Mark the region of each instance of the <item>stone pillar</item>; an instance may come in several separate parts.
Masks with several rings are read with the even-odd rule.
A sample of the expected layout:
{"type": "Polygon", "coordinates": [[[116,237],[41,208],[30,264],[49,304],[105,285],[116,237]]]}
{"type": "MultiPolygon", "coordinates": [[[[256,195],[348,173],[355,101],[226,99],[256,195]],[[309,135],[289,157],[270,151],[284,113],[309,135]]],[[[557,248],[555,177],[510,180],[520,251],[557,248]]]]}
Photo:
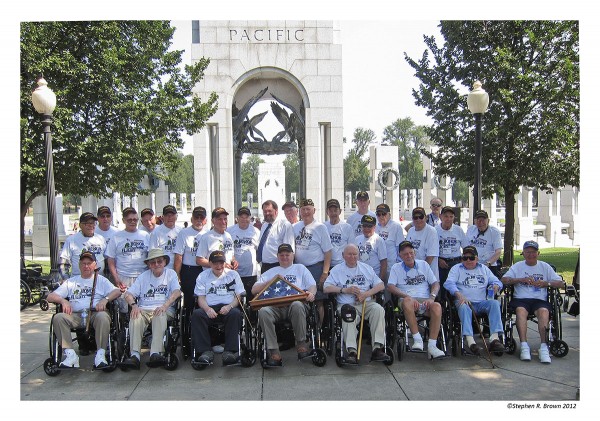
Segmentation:
{"type": "Polygon", "coordinates": [[[344,210],[348,210],[352,208],[352,193],[351,191],[347,191],[345,192],[344,201],[344,210]]]}
{"type": "MultiPolygon", "coordinates": [[[[32,242],[32,251],[34,256],[38,257],[49,257],[50,253],[49,244],[48,213],[47,206],[47,200],[46,196],[38,196],[32,201],[33,213],[32,242]]],[[[59,238],[59,254],[66,235],[63,218],[62,205],[62,195],[57,195],[55,199],[56,217],[57,228],[56,231],[59,238]]]]}
{"type": "Polygon", "coordinates": [[[532,204],[533,194],[531,190],[521,187],[519,192],[515,196],[515,244],[517,249],[520,249],[524,243],[529,240],[534,240],[534,229],[532,204]]]}
{"type": "MultiPolygon", "coordinates": [[[[440,188],[442,187],[446,187],[450,185],[452,178],[443,176],[437,179],[439,183],[441,187],[439,188],[436,189],[436,196],[442,200],[443,206],[450,206],[454,207],[455,203],[452,198],[452,193],[453,189],[451,188],[446,189],[440,188]]],[[[425,202],[428,203],[430,202],[425,202]]]]}
{"type": "Polygon", "coordinates": [[[113,196],[113,202],[112,206],[108,205],[112,210],[112,226],[118,227],[121,222],[122,218],[122,207],[121,194],[114,191],[113,196]]]}
{"type": "Polygon", "coordinates": [[[554,245],[557,236],[561,234],[560,195],[560,190],[554,189],[552,193],[548,194],[543,191],[538,191],[538,209],[537,224],[542,224],[546,226],[545,233],[545,240],[553,245],[554,245]]]}
{"type": "Polygon", "coordinates": [[[495,192],[490,199],[482,199],[482,209],[487,212],[490,220],[490,225],[494,226],[498,226],[497,215],[497,196],[495,192]]]}
{"type": "MultiPolygon", "coordinates": [[[[432,181],[433,173],[432,169],[431,160],[427,156],[423,155],[422,157],[423,167],[423,180],[421,198],[419,201],[419,205],[424,208],[428,213],[430,208],[429,204],[431,200],[432,196],[432,181]]],[[[428,149],[431,151],[431,148],[428,149]]]]}
{"type": "MultiPolygon", "coordinates": [[[[383,202],[383,192],[382,188],[379,184],[378,180],[380,172],[387,169],[393,169],[397,171],[398,165],[398,146],[378,146],[369,146],[370,160],[370,174],[371,178],[370,189],[370,206],[371,210],[375,209],[377,205],[383,202]]],[[[385,191],[385,201],[390,208],[392,218],[399,214],[399,191],[396,187],[395,189],[385,191]]],[[[387,186],[392,187],[395,181],[394,175],[389,174],[388,179],[387,186]]]]}
{"type": "Polygon", "coordinates": [[[131,207],[131,197],[129,196],[123,196],[122,208],[124,209],[130,207],[131,207]]]}
{"type": "Polygon", "coordinates": [[[99,206],[98,203],[98,199],[95,197],[90,195],[90,196],[85,197],[81,197],[81,203],[82,203],[81,207],[82,213],[85,212],[92,212],[95,216],[99,206]]]}
{"type": "Polygon", "coordinates": [[[578,214],[579,188],[572,186],[565,186],[561,191],[561,214],[562,222],[568,224],[567,233],[573,244],[579,244],[579,212],[578,214]]]}
{"type": "Polygon", "coordinates": [[[137,210],[136,211],[140,212],[142,210],[140,209],[139,208],[138,201],[138,197],[137,193],[133,195],[131,199],[131,207],[132,207],[137,210]]]}
{"type": "Polygon", "coordinates": [[[162,215],[162,211],[163,207],[169,204],[169,195],[168,188],[166,185],[164,180],[159,180],[159,184],[155,192],[154,200],[153,205],[154,205],[153,209],[155,210],[155,214],[162,215]]]}
{"type": "Polygon", "coordinates": [[[180,193],[180,197],[181,213],[183,220],[187,220],[187,198],[186,193],[180,193]]]}
{"type": "Polygon", "coordinates": [[[190,206],[192,210],[196,207],[196,197],[195,193],[191,193],[190,196],[190,206]]]}

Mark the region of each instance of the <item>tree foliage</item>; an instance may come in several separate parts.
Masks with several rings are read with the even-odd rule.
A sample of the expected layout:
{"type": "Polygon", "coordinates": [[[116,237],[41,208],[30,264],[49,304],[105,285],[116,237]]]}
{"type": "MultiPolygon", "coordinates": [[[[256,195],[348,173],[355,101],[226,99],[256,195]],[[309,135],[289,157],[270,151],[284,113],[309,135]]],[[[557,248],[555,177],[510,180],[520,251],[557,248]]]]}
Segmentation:
{"type": "Polygon", "coordinates": [[[430,138],[439,148],[431,158],[437,174],[453,176],[474,185],[474,120],[467,107],[466,95],[476,80],[480,80],[490,97],[490,106],[483,119],[483,164],[482,179],[483,197],[490,197],[493,192],[503,192],[506,199],[505,264],[511,264],[514,233],[514,196],[522,185],[547,190],[566,185],[579,186],[579,30],[577,21],[444,21],[440,25],[444,43],[438,47],[434,36],[423,36],[427,49],[418,61],[404,55],[420,82],[419,90],[412,90],[417,105],[425,107],[434,124],[427,130],[430,138]]]}
{"type": "Polygon", "coordinates": [[[384,129],[383,138],[383,144],[398,146],[398,157],[400,180],[399,189],[423,189],[423,171],[422,154],[429,142],[426,133],[426,128],[423,126],[416,126],[410,117],[406,118],[398,119],[384,129]]]}
{"type": "Polygon", "coordinates": [[[175,168],[168,172],[168,175],[166,181],[169,186],[169,191],[172,193],[186,193],[189,199],[191,193],[195,193],[194,174],[194,157],[192,154],[184,155],[179,152],[177,154],[179,158],[179,163],[175,165],[175,168]]]}
{"type": "MultiPolygon", "coordinates": [[[[351,142],[353,145],[348,154],[344,160],[344,187],[345,191],[369,191],[369,156],[364,157],[367,154],[369,145],[375,141],[376,136],[372,130],[361,128],[356,128],[351,142]]],[[[343,142],[346,143],[346,137],[343,142]]]]}
{"type": "Polygon", "coordinates": [[[266,162],[258,155],[251,154],[246,161],[242,163],[241,169],[242,187],[242,200],[246,199],[248,193],[253,193],[254,200],[257,201],[258,199],[258,180],[259,164],[266,162]]]}
{"type": "MultiPolygon", "coordinates": [[[[103,196],[113,190],[129,195],[141,191],[139,183],[143,176],[160,168],[165,172],[171,170],[179,162],[176,151],[183,146],[182,132],[191,135],[201,129],[217,108],[217,97],[214,93],[207,98],[192,97],[192,89],[202,78],[209,61],[204,58],[193,65],[180,69],[182,51],[168,51],[174,30],[167,21],[82,21],[78,22],[25,22],[21,24],[20,38],[21,52],[20,88],[21,130],[21,208],[23,212],[34,197],[45,192],[45,158],[41,123],[29,99],[37,77],[42,74],[57,95],[57,106],[53,116],[53,152],[56,190],[64,194],[103,196]]],[[[164,179],[166,173],[154,174],[164,179]]]]}

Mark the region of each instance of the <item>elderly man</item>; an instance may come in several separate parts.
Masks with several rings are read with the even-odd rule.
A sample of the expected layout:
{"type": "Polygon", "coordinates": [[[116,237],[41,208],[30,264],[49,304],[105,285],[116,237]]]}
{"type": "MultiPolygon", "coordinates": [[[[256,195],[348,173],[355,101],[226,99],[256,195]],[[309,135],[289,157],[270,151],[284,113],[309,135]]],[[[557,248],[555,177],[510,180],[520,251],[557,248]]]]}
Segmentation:
{"type": "MultiPolygon", "coordinates": [[[[357,317],[365,317],[369,322],[373,346],[371,359],[375,361],[388,361],[389,357],[383,348],[385,340],[385,313],[383,307],[374,301],[373,296],[379,292],[384,290],[385,286],[383,282],[369,265],[358,261],[359,254],[358,247],[352,243],[344,247],[343,256],[344,262],[332,269],[324,285],[324,293],[336,293],[339,311],[343,305],[351,305],[356,309],[357,317]],[[361,314],[363,302],[365,302],[365,314],[361,314]]],[[[342,321],[342,327],[343,341],[346,345],[347,356],[346,362],[357,364],[357,334],[356,321],[348,322],[342,321]]]]}
{"type": "Polygon", "coordinates": [[[480,262],[489,267],[493,274],[500,279],[500,265],[497,263],[502,251],[503,244],[500,232],[497,228],[489,225],[489,218],[487,212],[483,210],[477,210],[474,215],[475,220],[475,224],[468,227],[466,234],[467,242],[477,248],[479,256],[480,262]]]}
{"type": "Polygon", "coordinates": [[[547,300],[547,287],[561,288],[564,282],[548,263],[538,260],[539,254],[539,244],[534,241],[526,241],[523,246],[523,255],[526,260],[515,263],[502,278],[503,285],[514,285],[513,297],[509,305],[516,313],[516,324],[520,342],[520,359],[524,361],[531,361],[530,349],[527,339],[527,319],[529,314],[535,314],[538,321],[538,330],[540,337],[540,346],[538,354],[541,363],[550,364],[551,360],[547,342],[547,331],[549,324],[550,306],[547,300]]]}
{"type": "Polygon", "coordinates": [[[98,225],[96,231],[96,233],[104,237],[108,246],[111,239],[119,230],[112,226],[113,219],[112,218],[112,212],[108,206],[100,206],[97,211],[98,225]]]}
{"type": "Polygon", "coordinates": [[[208,259],[212,251],[218,250],[223,251],[226,257],[225,267],[229,269],[237,270],[238,266],[238,262],[235,258],[234,245],[231,235],[227,232],[228,216],[228,212],[223,207],[218,207],[212,210],[211,219],[213,228],[205,234],[201,236],[196,254],[196,263],[204,268],[210,268],[210,263],[208,259]]]}
{"type": "MultiPolygon", "coordinates": [[[[258,321],[265,337],[266,348],[268,351],[267,366],[282,366],[282,361],[275,329],[275,322],[282,319],[289,319],[292,325],[296,342],[296,347],[299,359],[309,356],[311,352],[306,342],[307,334],[307,305],[300,301],[295,301],[288,305],[279,307],[267,306],[260,308],[258,312],[258,321]]],[[[251,290],[254,295],[259,294],[273,278],[279,275],[300,289],[308,292],[307,302],[314,302],[317,287],[314,278],[305,266],[301,264],[294,264],[294,252],[292,246],[284,243],[279,246],[277,254],[279,265],[270,269],[262,274],[251,290]]]]}
{"type": "Polygon", "coordinates": [[[295,202],[293,201],[287,201],[282,207],[282,209],[287,220],[293,225],[299,221],[299,210],[295,202]]]}
{"type": "Polygon", "coordinates": [[[48,302],[62,305],[62,312],[55,315],[52,321],[54,331],[65,355],[59,367],[79,367],[79,356],[74,352],[71,334],[71,328],[86,327],[87,322],[86,317],[90,317],[90,325],[94,328],[97,350],[94,363],[95,368],[100,369],[108,366],[105,353],[108,344],[110,325],[110,316],[106,311],[106,307],[109,302],[120,296],[120,290],[110,283],[108,279],[101,275],[97,275],[96,285],[94,289],[94,272],[96,268],[96,255],[89,251],[85,251],[77,258],[79,273],[65,281],[54,291],[49,294],[47,298],[48,302]],[[90,307],[92,312],[88,314],[90,307]]]}
{"type": "Polygon", "coordinates": [[[174,265],[174,252],[176,245],[177,237],[181,229],[176,223],[178,216],[175,206],[167,205],[163,209],[163,223],[157,226],[150,235],[149,248],[161,248],[169,258],[167,260],[168,264],[166,268],[173,269],[174,265]]]}
{"type": "Polygon", "coordinates": [[[468,245],[464,231],[459,225],[454,224],[455,213],[454,208],[446,206],[442,210],[441,215],[442,223],[435,227],[438,236],[439,244],[439,255],[438,262],[439,278],[441,285],[441,298],[444,298],[444,284],[451,268],[455,265],[461,263],[461,248],[468,245]]]}
{"type": "Polygon", "coordinates": [[[360,261],[369,264],[375,271],[381,279],[387,279],[387,268],[388,264],[387,257],[387,249],[384,241],[375,231],[375,227],[376,221],[374,217],[369,215],[364,215],[361,220],[361,224],[362,234],[355,238],[355,243],[359,250],[359,257],[360,261]]]}
{"type": "Polygon", "coordinates": [[[227,229],[233,240],[234,246],[234,253],[235,259],[238,263],[237,271],[240,276],[245,289],[248,301],[253,298],[251,291],[261,267],[256,260],[256,251],[258,246],[260,231],[251,224],[251,210],[247,207],[241,207],[238,211],[238,223],[227,229]]]}
{"type": "Polygon", "coordinates": [[[224,251],[217,250],[211,252],[209,256],[210,269],[202,272],[198,277],[193,294],[197,296],[198,308],[194,310],[191,320],[192,345],[196,352],[196,362],[203,364],[208,364],[212,363],[214,356],[211,346],[211,340],[209,332],[209,326],[218,322],[224,322],[225,338],[225,344],[222,358],[223,366],[237,363],[238,339],[242,323],[242,317],[239,308],[239,296],[245,292],[240,275],[235,271],[225,268],[226,258],[224,251]]]}
{"type": "Polygon", "coordinates": [[[103,273],[104,265],[104,254],[106,250],[106,240],[102,236],[95,233],[97,217],[90,212],[84,212],[79,219],[79,223],[81,231],[70,236],[66,240],[60,255],[60,273],[63,280],[67,279],[70,268],[72,276],[80,275],[79,264],[78,265],[79,257],[84,251],[88,251],[94,254],[97,268],[103,273]]]}
{"type": "MultiPolygon", "coordinates": [[[[138,222],[138,215],[136,210],[131,207],[123,209],[123,221],[125,224],[125,229],[117,232],[109,243],[106,251],[107,261],[114,283],[124,293],[127,288],[132,285],[137,277],[147,269],[145,262],[148,253],[149,235],[147,232],[141,231],[137,228],[138,222]]],[[[119,300],[120,313],[128,313],[127,304],[122,296],[119,300]]]]}
{"type": "Polygon", "coordinates": [[[400,243],[405,240],[402,228],[402,226],[391,218],[391,212],[388,205],[381,203],[376,208],[376,213],[377,221],[376,232],[385,242],[387,253],[387,272],[384,282],[387,282],[391,268],[396,261],[398,254],[397,250],[400,243]]]}
{"type": "Polygon", "coordinates": [[[470,351],[476,355],[480,355],[480,350],[473,337],[472,314],[471,305],[477,315],[484,314],[488,315],[490,330],[490,352],[504,352],[504,347],[499,338],[499,334],[503,334],[503,326],[501,318],[500,304],[497,300],[487,299],[488,288],[492,287],[495,296],[502,287],[502,284],[487,267],[478,263],[478,252],[474,246],[468,246],[463,249],[461,260],[462,264],[453,266],[447,278],[445,286],[447,290],[455,299],[455,303],[461,323],[462,330],[461,334],[465,337],[470,351]]]}
{"type": "Polygon", "coordinates": [[[331,199],[326,202],[328,220],[323,222],[329,233],[332,249],[331,268],[338,264],[343,263],[342,253],[347,244],[354,244],[355,237],[356,237],[352,228],[349,224],[341,220],[340,217],[342,212],[340,204],[337,199],[331,199]]]}
{"type": "Polygon", "coordinates": [[[412,212],[413,227],[411,227],[407,234],[406,239],[413,244],[416,254],[416,259],[423,260],[429,264],[436,279],[439,279],[439,272],[437,259],[439,255],[439,241],[437,232],[435,228],[425,222],[425,210],[421,207],[415,207],[412,212]]]}
{"type": "Polygon", "coordinates": [[[362,234],[362,229],[361,225],[363,216],[368,215],[375,218],[376,214],[369,209],[370,201],[368,192],[363,191],[359,191],[356,196],[356,202],[357,210],[352,214],[348,218],[346,222],[352,226],[355,236],[362,234]]]}
{"type": "MultiPolygon", "coordinates": [[[[427,224],[435,228],[436,226],[440,225],[442,221],[440,211],[442,207],[442,200],[434,196],[430,201],[430,205],[431,213],[428,214],[425,219],[427,224]]],[[[408,232],[413,225],[413,223],[410,223],[405,226],[405,230],[408,232]]]]}
{"type": "Polygon", "coordinates": [[[124,298],[131,307],[129,328],[131,349],[131,354],[129,358],[123,361],[123,366],[136,369],[140,369],[140,357],[142,337],[145,330],[150,322],[152,327],[152,340],[148,367],[157,367],[165,364],[163,336],[167,328],[167,322],[175,316],[174,304],[181,295],[178,279],[175,271],[166,267],[170,259],[167,253],[161,248],[150,249],[145,262],[150,269],[141,274],[127,291],[124,298]]]}
{"type": "Polygon", "coordinates": [[[442,309],[441,305],[435,301],[439,290],[439,282],[435,277],[429,265],[423,260],[415,260],[415,252],[413,244],[409,241],[404,241],[399,246],[399,255],[402,261],[392,267],[387,287],[391,294],[399,297],[403,313],[413,338],[413,344],[411,349],[422,351],[424,347],[423,339],[419,331],[416,315],[422,315],[430,318],[429,338],[427,351],[429,359],[437,359],[445,356],[444,352],[437,348],[436,344],[441,325],[442,309]]]}
{"type": "Polygon", "coordinates": [[[266,200],[262,205],[264,220],[261,227],[259,242],[257,249],[257,262],[261,264],[261,270],[263,273],[271,268],[279,265],[277,251],[280,244],[291,244],[294,248],[295,240],[294,231],[292,225],[285,219],[278,218],[278,204],[272,200],[266,200]]]}
{"type": "Polygon", "coordinates": [[[140,230],[148,232],[150,235],[156,227],[154,211],[150,208],[144,208],[140,214],[142,226],[140,230]]]}

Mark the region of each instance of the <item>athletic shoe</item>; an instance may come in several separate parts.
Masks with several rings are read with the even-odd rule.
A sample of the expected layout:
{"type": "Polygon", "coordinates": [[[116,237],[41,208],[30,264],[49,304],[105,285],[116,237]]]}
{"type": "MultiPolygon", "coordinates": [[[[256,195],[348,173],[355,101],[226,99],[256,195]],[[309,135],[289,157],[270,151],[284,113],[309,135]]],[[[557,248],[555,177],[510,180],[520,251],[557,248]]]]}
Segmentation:
{"type": "Polygon", "coordinates": [[[65,352],[65,357],[63,361],[58,365],[62,368],[79,368],[79,357],[75,352],[73,349],[66,349],[65,352]]]}
{"type": "Polygon", "coordinates": [[[104,349],[96,351],[94,366],[96,369],[100,369],[108,367],[108,364],[106,359],[104,349]]]}
{"type": "Polygon", "coordinates": [[[480,347],[475,343],[474,343],[469,346],[469,348],[470,352],[474,355],[480,356],[480,347]]]}
{"type": "Polygon", "coordinates": [[[237,361],[237,356],[235,353],[228,351],[224,351],[222,354],[222,362],[224,366],[227,365],[231,365],[236,363],[237,361]]]}
{"type": "Polygon", "coordinates": [[[414,340],[412,345],[411,350],[416,351],[423,351],[424,347],[424,344],[422,339],[420,340],[414,340]]]}
{"type": "Polygon", "coordinates": [[[139,359],[136,355],[132,355],[131,357],[124,360],[121,364],[123,367],[130,368],[138,370],[140,369],[140,361],[139,359]]]}
{"type": "Polygon", "coordinates": [[[148,362],[145,364],[149,367],[154,368],[158,367],[163,366],[166,364],[166,358],[162,355],[158,353],[153,353],[150,357],[148,362]]]}
{"type": "Polygon", "coordinates": [[[551,363],[551,359],[548,347],[546,346],[541,346],[539,349],[539,356],[540,362],[545,364],[549,364],[551,363]]]}
{"type": "Polygon", "coordinates": [[[521,347],[520,354],[520,359],[523,361],[531,361],[530,347],[521,347]]]}
{"type": "Polygon", "coordinates": [[[211,351],[204,351],[198,358],[198,362],[205,364],[209,364],[213,362],[214,357],[214,353],[211,351]]]}
{"type": "Polygon", "coordinates": [[[436,359],[441,358],[446,356],[444,352],[436,347],[437,346],[428,346],[427,352],[428,354],[429,359],[436,359]]]}

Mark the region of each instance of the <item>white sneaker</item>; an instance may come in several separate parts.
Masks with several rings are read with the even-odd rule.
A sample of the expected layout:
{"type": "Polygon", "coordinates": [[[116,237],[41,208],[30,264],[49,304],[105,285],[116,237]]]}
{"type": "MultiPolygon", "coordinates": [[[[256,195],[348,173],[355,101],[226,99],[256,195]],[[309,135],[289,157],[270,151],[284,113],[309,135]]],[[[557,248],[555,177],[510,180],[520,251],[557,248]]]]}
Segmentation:
{"type": "Polygon", "coordinates": [[[546,346],[541,346],[539,349],[539,356],[540,362],[545,364],[549,364],[551,363],[551,359],[548,347],[546,346]]]}
{"type": "Polygon", "coordinates": [[[64,360],[60,363],[59,367],[66,367],[79,368],[79,357],[75,352],[73,349],[65,349],[65,356],[64,360]]]}
{"type": "Polygon", "coordinates": [[[531,361],[530,347],[521,347],[520,354],[520,360],[525,361],[531,361]]]}
{"type": "Polygon", "coordinates": [[[428,354],[429,359],[434,359],[441,358],[446,356],[444,352],[436,347],[437,346],[428,346],[427,352],[428,354]]]}
{"type": "Polygon", "coordinates": [[[411,350],[416,351],[423,351],[424,347],[424,344],[422,339],[420,340],[414,340],[412,346],[411,345],[411,350]]]}
{"type": "Polygon", "coordinates": [[[223,353],[224,349],[224,347],[220,345],[216,345],[212,347],[213,352],[218,354],[223,353]]]}
{"type": "Polygon", "coordinates": [[[95,368],[100,369],[107,367],[109,366],[105,357],[105,349],[101,349],[96,352],[94,366],[95,368]]]}

